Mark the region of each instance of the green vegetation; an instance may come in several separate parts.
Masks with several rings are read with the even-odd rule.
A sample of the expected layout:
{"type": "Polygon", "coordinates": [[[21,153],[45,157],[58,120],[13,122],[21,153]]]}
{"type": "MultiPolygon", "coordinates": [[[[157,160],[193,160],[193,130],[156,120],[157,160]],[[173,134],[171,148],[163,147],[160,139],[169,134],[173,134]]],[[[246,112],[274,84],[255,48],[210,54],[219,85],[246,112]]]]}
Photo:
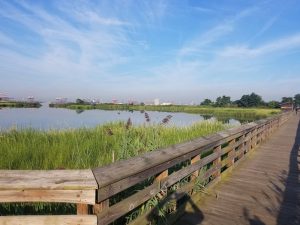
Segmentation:
{"type": "Polygon", "coordinates": [[[249,94],[251,95],[243,95],[240,100],[235,101],[231,101],[231,97],[223,95],[217,98],[215,102],[209,99],[206,99],[197,106],[183,105],[146,105],[142,102],[140,105],[126,104],[113,104],[107,103],[101,104],[97,104],[82,100],[83,99],[77,99],[75,103],[69,103],[59,104],[51,103],[48,107],[69,108],[67,109],[82,110],[96,109],[109,110],[127,110],[132,111],[136,110],[143,111],[153,111],[176,112],[182,112],[187,113],[200,114],[206,116],[214,116],[221,120],[225,120],[230,118],[234,118],[243,121],[249,121],[267,117],[280,112],[280,106],[279,102],[273,101],[266,103],[262,100],[261,96],[254,93],[249,94]]]}
{"type": "MultiPolygon", "coordinates": [[[[161,125],[155,125],[133,126],[130,119],[125,123],[111,123],[93,128],[86,128],[63,130],[56,130],[42,131],[31,129],[18,130],[13,129],[0,132],[0,169],[78,169],[98,167],[111,163],[115,161],[129,158],[145,152],[154,150],[201,136],[211,134],[226,128],[227,126],[220,122],[205,121],[186,127],[169,127],[165,125],[170,117],[166,117],[161,125]]],[[[76,206],[73,204],[56,204],[38,203],[34,204],[26,203],[20,203],[16,204],[0,204],[0,215],[48,214],[72,214],[76,213],[76,206]]],[[[133,187],[133,192],[143,187],[143,183],[133,187]]],[[[152,202],[148,202],[143,208],[147,209],[152,202]]],[[[134,212],[139,214],[141,209],[134,212]]]]}
{"type": "Polygon", "coordinates": [[[300,107],[300,94],[296,94],[294,97],[294,101],[296,106],[300,107]]]}
{"type": "Polygon", "coordinates": [[[132,126],[129,122],[127,124],[119,122],[120,123],[112,123],[92,128],[85,128],[65,130],[58,130],[42,131],[31,129],[18,130],[12,129],[0,133],[0,169],[46,169],[69,168],[88,168],[101,166],[119,160],[135,156],[144,152],[153,150],[198,137],[216,132],[225,128],[226,126],[220,122],[201,122],[189,127],[169,127],[162,125],[132,126]]]}
{"type": "Polygon", "coordinates": [[[51,104],[48,106],[52,107],[65,108],[77,110],[101,109],[104,110],[125,110],[132,111],[136,110],[141,111],[152,111],[175,112],[180,112],[198,114],[209,116],[214,116],[221,120],[229,118],[234,118],[238,119],[242,121],[249,121],[267,117],[271,115],[279,113],[281,111],[278,109],[256,108],[248,108],[226,107],[220,107],[198,106],[193,106],[177,105],[165,106],[143,105],[114,104],[85,104],[68,103],[64,104],[51,104]]]}
{"type": "Polygon", "coordinates": [[[297,94],[293,97],[282,97],[282,98],[281,102],[272,100],[273,101],[265,102],[262,98],[262,97],[253,92],[253,93],[245,95],[243,95],[240,99],[235,101],[231,101],[231,97],[223,95],[221,98],[221,96],[217,98],[215,102],[209,99],[205,99],[200,105],[204,106],[225,107],[240,107],[249,108],[254,107],[267,108],[271,108],[276,109],[280,108],[282,103],[294,103],[297,107],[297,105],[300,106],[300,94],[297,94]]]}
{"type": "Polygon", "coordinates": [[[18,101],[0,101],[0,107],[4,107],[19,108],[38,108],[42,105],[38,102],[34,102],[18,101]]]}

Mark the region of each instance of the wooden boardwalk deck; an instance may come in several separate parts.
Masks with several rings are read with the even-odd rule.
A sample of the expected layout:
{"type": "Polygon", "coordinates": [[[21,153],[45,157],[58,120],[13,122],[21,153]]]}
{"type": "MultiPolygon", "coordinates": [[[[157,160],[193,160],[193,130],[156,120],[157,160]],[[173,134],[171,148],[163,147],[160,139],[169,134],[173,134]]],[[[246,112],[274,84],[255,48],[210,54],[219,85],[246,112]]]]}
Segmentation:
{"type": "Polygon", "coordinates": [[[192,202],[193,207],[189,207],[183,217],[178,220],[177,225],[263,225],[300,225],[300,152],[299,148],[300,142],[300,131],[299,114],[292,116],[289,120],[252,153],[249,158],[240,163],[238,167],[233,170],[233,172],[216,186],[212,189],[212,194],[208,195],[197,202],[192,202]]]}

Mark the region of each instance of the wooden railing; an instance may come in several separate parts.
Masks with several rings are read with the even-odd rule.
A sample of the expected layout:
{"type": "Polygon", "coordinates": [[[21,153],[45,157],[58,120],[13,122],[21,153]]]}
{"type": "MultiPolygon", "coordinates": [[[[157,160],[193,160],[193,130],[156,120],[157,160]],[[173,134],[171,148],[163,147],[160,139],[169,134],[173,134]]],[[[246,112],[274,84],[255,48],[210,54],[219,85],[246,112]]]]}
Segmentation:
{"type": "MultiPolygon", "coordinates": [[[[10,170],[0,171],[0,203],[23,202],[50,202],[77,203],[77,215],[25,216],[0,216],[0,225],[7,224],[109,224],[123,217],[132,211],[137,209],[144,203],[154,198],[164,204],[170,200],[179,202],[187,193],[191,195],[195,193],[195,186],[199,178],[204,185],[209,186],[218,182],[225,173],[230,170],[277,128],[288,119],[290,113],[284,113],[270,118],[261,120],[230,129],[184,143],[175,145],[167,148],[149,152],[143,155],[114,163],[110,165],[90,170],[64,170],[42,171],[18,171],[10,170]]],[[[139,214],[135,220],[131,221],[131,224],[147,224],[155,214],[155,206],[139,214]]],[[[179,209],[181,207],[178,203],[175,207],[179,209]]],[[[121,225],[125,220],[119,220],[121,225]]]]}

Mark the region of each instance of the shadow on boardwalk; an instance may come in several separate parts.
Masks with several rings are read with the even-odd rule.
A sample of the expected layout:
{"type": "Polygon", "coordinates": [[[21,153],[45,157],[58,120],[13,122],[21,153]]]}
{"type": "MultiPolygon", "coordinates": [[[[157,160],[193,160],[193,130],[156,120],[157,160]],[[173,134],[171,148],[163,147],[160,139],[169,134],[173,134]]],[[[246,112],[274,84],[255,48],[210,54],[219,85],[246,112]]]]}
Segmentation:
{"type": "MultiPolygon", "coordinates": [[[[196,204],[189,195],[185,195],[185,196],[181,202],[182,203],[180,207],[180,208],[185,209],[186,209],[188,205],[189,205],[191,209],[183,212],[188,221],[182,220],[181,219],[183,225],[201,224],[204,218],[204,216],[202,212],[196,204]]],[[[174,221],[174,217],[175,218],[177,218],[181,216],[176,212],[169,217],[168,217],[171,221],[171,222],[167,220],[168,219],[160,216],[159,217],[160,212],[158,211],[163,208],[164,208],[164,206],[168,205],[168,202],[163,200],[164,201],[160,202],[158,207],[154,208],[150,214],[147,218],[148,221],[152,224],[151,222],[156,221],[154,224],[163,225],[167,225],[176,223],[176,219],[174,221]]],[[[176,193],[170,200],[172,201],[178,197],[176,193]]]]}
{"type": "MultiPolygon", "coordinates": [[[[269,180],[270,189],[275,193],[276,198],[274,200],[271,193],[263,192],[264,199],[258,199],[253,196],[252,195],[252,199],[255,200],[256,204],[262,207],[265,205],[269,205],[264,207],[271,217],[276,217],[276,225],[300,225],[300,171],[299,169],[300,163],[297,158],[300,158],[300,151],[299,147],[300,143],[300,120],[297,126],[296,134],[293,146],[290,152],[289,163],[289,168],[288,172],[282,170],[282,174],[278,178],[278,179],[282,185],[282,187],[273,181],[269,177],[265,177],[269,180]],[[267,202],[270,204],[265,204],[267,202]]],[[[249,216],[249,211],[247,208],[243,208],[243,216],[245,220],[249,222],[249,225],[269,225],[263,221],[262,221],[260,217],[255,215],[249,216]]]]}
{"type": "MultiPolygon", "coordinates": [[[[271,224],[284,225],[300,225],[300,151],[299,147],[300,143],[300,122],[295,116],[285,129],[281,131],[280,140],[273,138],[273,142],[269,146],[264,146],[265,150],[265,154],[264,159],[273,160],[267,156],[279,153],[274,159],[274,161],[269,161],[258,170],[260,174],[265,174],[259,176],[257,190],[254,179],[250,185],[248,192],[247,187],[244,182],[240,187],[245,188],[245,194],[248,193],[251,200],[247,200],[244,205],[234,204],[238,198],[227,203],[221,200],[222,206],[216,207],[213,206],[208,209],[207,208],[202,211],[195,205],[197,209],[192,212],[187,212],[175,225],[222,225],[226,224],[235,225],[239,224],[250,225],[267,225],[271,224]],[[285,153],[289,155],[285,163],[288,166],[281,170],[284,166],[279,167],[277,171],[272,172],[272,168],[277,169],[276,163],[280,163],[280,155],[284,156],[285,153]],[[217,210],[224,206],[220,210],[226,212],[226,220],[222,219],[222,213],[215,211],[210,211],[212,208],[217,210]],[[288,134],[291,128],[294,133],[296,127],[296,134],[288,134]],[[229,215],[236,208],[236,214],[229,215]],[[291,139],[290,135],[295,135],[295,139],[291,139]],[[290,148],[285,147],[288,141],[290,148]],[[226,206],[234,208],[226,210],[226,206]],[[264,177],[265,183],[260,182],[264,177]],[[292,120],[299,124],[292,124],[292,120]],[[271,149],[275,147],[276,152],[271,149]],[[285,143],[285,136],[288,140],[285,143]],[[283,148],[281,152],[281,143],[283,148]]],[[[243,191],[236,190],[241,196],[243,191]]],[[[252,174],[252,179],[256,178],[252,174]]],[[[216,201],[216,204],[220,203],[216,201]]]]}
{"type": "Polygon", "coordinates": [[[284,182],[286,188],[284,192],[282,193],[283,199],[277,219],[277,225],[300,225],[300,176],[299,163],[298,158],[300,158],[300,148],[299,150],[300,142],[300,121],[299,121],[296,135],[295,140],[290,156],[289,166],[289,170],[287,178],[284,182]]]}

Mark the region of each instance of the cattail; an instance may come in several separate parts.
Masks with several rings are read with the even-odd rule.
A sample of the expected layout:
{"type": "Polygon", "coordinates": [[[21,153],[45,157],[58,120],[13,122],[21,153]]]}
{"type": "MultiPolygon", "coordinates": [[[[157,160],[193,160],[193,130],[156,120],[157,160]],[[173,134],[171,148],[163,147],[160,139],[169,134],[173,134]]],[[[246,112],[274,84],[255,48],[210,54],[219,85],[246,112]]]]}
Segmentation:
{"type": "Polygon", "coordinates": [[[106,129],[107,135],[112,136],[114,134],[112,130],[110,129],[112,128],[108,128],[106,129]]]}
{"type": "Polygon", "coordinates": [[[128,130],[132,125],[132,122],[130,118],[128,118],[125,128],[128,130]]]}
{"type": "Polygon", "coordinates": [[[161,125],[164,125],[168,123],[172,117],[172,115],[169,115],[167,116],[162,120],[161,125]]]}
{"type": "Polygon", "coordinates": [[[147,122],[150,122],[150,118],[148,113],[146,111],[145,114],[145,118],[147,122]]]}

